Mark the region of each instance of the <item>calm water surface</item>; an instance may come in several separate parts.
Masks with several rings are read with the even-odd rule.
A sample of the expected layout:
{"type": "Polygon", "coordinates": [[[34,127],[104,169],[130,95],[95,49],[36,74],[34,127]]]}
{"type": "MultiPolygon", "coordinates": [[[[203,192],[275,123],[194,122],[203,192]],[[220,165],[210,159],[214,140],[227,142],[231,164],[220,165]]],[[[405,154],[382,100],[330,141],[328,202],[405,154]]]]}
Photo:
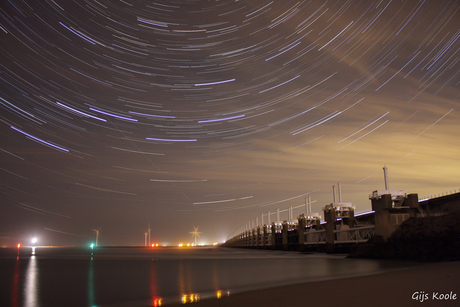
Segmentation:
{"type": "Polygon", "coordinates": [[[27,307],[44,306],[160,306],[168,303],[181,301],[185,303],[207,298],[225,296],[237,292],[296,283],[371,274],[407,267],[412,264],[405,263],[357,259],[348,259],[343,255],[307,254],[292,252],[200,247],[190,248],[120,248],[98,247],[93,250],[85,248],[68,248],[23,247],[19,249],[0,248],[0,306],[27,307]]]}

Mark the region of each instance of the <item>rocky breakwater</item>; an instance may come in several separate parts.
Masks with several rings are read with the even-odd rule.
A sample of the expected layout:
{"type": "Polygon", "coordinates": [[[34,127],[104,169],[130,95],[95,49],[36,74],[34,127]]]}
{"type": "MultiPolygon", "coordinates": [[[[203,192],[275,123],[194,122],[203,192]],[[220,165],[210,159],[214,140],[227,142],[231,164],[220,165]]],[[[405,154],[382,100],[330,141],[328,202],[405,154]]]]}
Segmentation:
{"type": "Polygon", "coordinates": [[[402,223],[398,229],[391,235],[387,242],[382,242],[381,238],[375,237],[370,240],[349,257],[385,259],[395,259],[419,261],[439,261],[460,260],[460,210],[436,217],[411,218],[402,223]]]}

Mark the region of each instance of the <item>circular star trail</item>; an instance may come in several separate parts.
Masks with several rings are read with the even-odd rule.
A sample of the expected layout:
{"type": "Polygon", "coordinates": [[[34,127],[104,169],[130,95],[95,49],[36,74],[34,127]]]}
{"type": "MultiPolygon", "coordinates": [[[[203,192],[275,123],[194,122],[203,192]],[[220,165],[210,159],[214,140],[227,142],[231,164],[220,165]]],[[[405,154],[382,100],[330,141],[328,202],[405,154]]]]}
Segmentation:
{"type": "Polygon", "coordinates": [[[341,182],[344,201],[352,202],[358,212],[370,209],[369,193],[383,187],[382,166],[388,166],[391,188],[421,195],[458,188],[459,153],[460,5],[457,1],[199,1],[58,1],[11,0],[0,3],[0,45],[1,166],[1,245],[12,245],[31,236],[42,236],[48,245],[86,244],[95,229],[101,228],[101,245],[143,245],[145,232],[150,221],[153,240],[167,244],[189,240],[188,233],[193,225],[200,225],[203,239],[209,243],[223,240],[243,223],[269,211],[300,205],[310,195],[316,212],[332,201],[332,185],[341,182]]]}

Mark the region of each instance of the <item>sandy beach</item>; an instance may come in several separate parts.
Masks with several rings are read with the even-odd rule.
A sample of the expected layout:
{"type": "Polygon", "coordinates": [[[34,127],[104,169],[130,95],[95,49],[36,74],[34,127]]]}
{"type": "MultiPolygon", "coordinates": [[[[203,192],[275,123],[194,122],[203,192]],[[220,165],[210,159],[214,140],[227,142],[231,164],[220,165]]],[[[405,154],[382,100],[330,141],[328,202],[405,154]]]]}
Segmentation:
{"type": "MultiPolygon", "coordinates": [[[[431,263],[422,264],[418,267],[372,275],[306,283],[267,289],[231,294],[219,299],[215,298],[203,300],[192,304],[198,307],[214,306],[231,307],[246,307],[262,306],[266,307],[285,306],[394,306],[460,306],[460,261],[453,262],[431,263]]],[[[184,304],[170,304],[166,306],[179,306],[184,304]]]]}

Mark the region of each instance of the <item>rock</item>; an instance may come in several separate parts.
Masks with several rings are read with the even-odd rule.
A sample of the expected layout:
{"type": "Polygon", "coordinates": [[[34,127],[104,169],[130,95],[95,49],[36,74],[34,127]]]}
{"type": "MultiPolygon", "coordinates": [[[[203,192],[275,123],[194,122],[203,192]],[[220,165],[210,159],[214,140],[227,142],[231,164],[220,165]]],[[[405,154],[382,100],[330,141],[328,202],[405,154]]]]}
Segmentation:
{"type": "Polygon", "coordinates": [[[386,259],[400,259],[418,261],[431,261],[460,260],[460,212],[458,211],[437,217],[411,218],[403,222],[400,226],[390,237],[387,242],[383,242],[377,239],[368,241],[362,248],[360,247],[351,257],[386,259]]]}

